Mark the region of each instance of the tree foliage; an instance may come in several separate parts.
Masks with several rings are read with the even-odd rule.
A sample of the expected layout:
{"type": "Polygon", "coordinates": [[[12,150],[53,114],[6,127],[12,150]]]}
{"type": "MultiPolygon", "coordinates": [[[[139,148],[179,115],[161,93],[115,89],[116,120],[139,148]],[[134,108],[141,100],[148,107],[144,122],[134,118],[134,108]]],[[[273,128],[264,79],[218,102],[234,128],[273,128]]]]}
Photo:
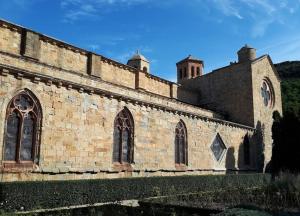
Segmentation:
{"type": "Polygon", "coordinates": [[[278,112],[274,112],[273,115],[274,122],[272,128],[273,148],[273,152],[272,156],[271,165],[272,172],[276,174],[281,171],[300,172],[300,61],[295,61],[291,62],[285,62],[275,65],[280,76],[282,80],[281,85],[282,92],[283,114],[282,118],[278,112]]]}
{"type": "Polygon", "coordinates": [[[300,107],[300,61],[295,61],[291,62],[283,62],[275,65],[276,68],[282,81],[281,84],[282,95],[283,111],[284,114],[289,113],[294,113],[299,119],[300,107]]]}
{"type": "Polygon", "coordinates": [[[273,116],[274,122],[272,128],[273,148],[272,161],[271,159],[272,169],[273,173],[277,174],[281,171],[287,171],[295,173],[300,173],[300,144],[299,146],[300,138],[300,119],[296,117],[296,115],[292,112],[286,113],[282,118],[278,112],[274,112],[273,116]]]}

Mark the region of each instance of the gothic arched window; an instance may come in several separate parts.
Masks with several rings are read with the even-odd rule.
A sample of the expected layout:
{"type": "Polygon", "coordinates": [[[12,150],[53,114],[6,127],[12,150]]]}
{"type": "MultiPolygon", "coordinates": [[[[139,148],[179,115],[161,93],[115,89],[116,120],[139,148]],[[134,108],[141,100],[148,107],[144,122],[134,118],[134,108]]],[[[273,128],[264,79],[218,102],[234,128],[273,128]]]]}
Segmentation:
{"type": "Polygon", "coordinates": [[[175,135],[175,164],[179,164],[186,165],[188,164],[187,149],[187,131],[184,123],[182,122],[184,121],[179,121],[177,125],[176,124],[175,135]]]}
{"type": "Polygon", "coordinates": [[[25,90],[23,90],[11,99],[11,101],[9,102],[6,114],[6,128],[4,142],[4,161],[9,163],[16,164],[27,164],[38,163],[40,131],[42,115],[41,112],[41,107],[35,96],[29,92],[25,90]]]}
{"type": "Polygon", "coordinates": [[[115,119],[114,123],[114,127],[113,154],[113,162],[124,163],[132,163],[133,161],[134,133],[134,125],[132,116],[130,112],[127,108],[124,108],[123,110],[119,112],[115,119]]]}

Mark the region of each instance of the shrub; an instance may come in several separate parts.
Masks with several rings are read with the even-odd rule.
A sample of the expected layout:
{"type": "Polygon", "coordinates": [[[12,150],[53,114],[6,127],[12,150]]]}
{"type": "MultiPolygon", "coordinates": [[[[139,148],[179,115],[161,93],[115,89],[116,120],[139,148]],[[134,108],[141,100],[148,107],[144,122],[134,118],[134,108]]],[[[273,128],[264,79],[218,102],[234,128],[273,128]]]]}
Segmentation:
{"type": "Polygon", "coordinates": [[[239,208],[231,208],[233,209],[228,209],[221,213],[216,214],[213,216],[271,216],[271,215],[263,211],[247,209],[239,208]]]}
{"type": "Polygon", "coordinates": [[[40,208],[53,208],[76,205],[82,205],[133,199],[140,199],[148,197],[154,197],[158,195],[164,196],[168,195],[192,193],[203,191],[214,191],[219,189],[258,187],[266,184],[270,179],[270,175],[254,174],[247,175],[220,175],[198,176],[185,176],[163,177],[133,178],[111,179],[84,180],[62,181],[19,182],[0,183],[0,210],[3,209],[6,211],[25,210],[30,210],[40,208]]]}

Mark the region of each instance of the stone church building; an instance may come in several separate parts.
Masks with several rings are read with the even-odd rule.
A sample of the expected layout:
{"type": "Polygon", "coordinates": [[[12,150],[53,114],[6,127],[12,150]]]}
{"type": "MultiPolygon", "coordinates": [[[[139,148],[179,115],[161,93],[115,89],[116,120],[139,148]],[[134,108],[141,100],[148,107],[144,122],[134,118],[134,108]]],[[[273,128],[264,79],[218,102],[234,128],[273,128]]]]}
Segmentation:
{"type": "Polygon", "coordinates": [[[185,58],[177,63],[177,84],[151,74],[150,63],[145,57],[138,53],[128,60],[127,66],[101,55],[90,52],[36,32],[5,21],[0,21],[0,155],[0,181],[17,181],[106,178],[187,175],[262,171],[271,158],[272,144],[271,128],[273,111],[282,111],[281,98],[280,79],[268,54],[256,58],[256,50],[245,45],[237,52],[238,60],[207,74],[203,74],[204,62],[192,56],[185,58]]]}

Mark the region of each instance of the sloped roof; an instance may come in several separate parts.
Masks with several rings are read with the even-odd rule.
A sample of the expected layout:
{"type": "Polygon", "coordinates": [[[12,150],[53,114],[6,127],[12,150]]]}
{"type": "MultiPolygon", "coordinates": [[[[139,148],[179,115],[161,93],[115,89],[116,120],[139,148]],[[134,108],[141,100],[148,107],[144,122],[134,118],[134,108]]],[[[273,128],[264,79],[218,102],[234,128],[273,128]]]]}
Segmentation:
{"type": "Polygon", "coordinates": [[[178,62],[175,64],[180,64],[180,63],[188,61],[192,61],[196,62],[203,63],[203,60],[197,58],[191,55],[189,55],[189,56],[178,62]]]}
{"type": "Polygon", "coordinates": [[[132,56],[128,61],[135,60],[142,60],[148,62],[150,62],[145,58],[147,57],[145,57],[141,54],[138,52],[132,56]]]}

